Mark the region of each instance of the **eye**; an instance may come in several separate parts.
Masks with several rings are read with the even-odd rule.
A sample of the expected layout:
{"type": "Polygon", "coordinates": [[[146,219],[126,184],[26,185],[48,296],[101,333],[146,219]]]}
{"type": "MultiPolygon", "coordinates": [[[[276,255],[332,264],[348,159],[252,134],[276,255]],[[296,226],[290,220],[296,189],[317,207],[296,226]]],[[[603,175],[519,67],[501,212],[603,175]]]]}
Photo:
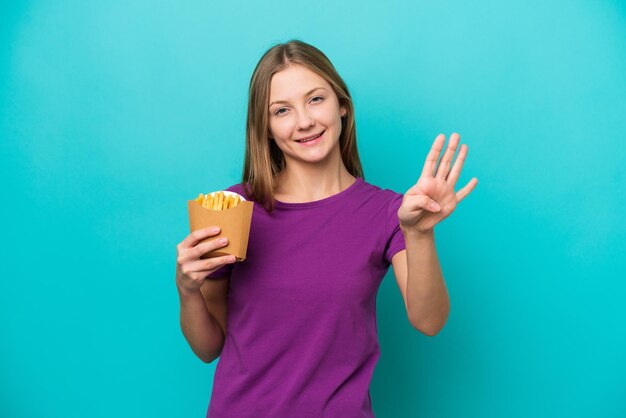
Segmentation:
{"type": "MultiPolygon", "coordinates": [[[[273,113],[275,116],[279,116],[285,113],[286,112],[281,112],[288,110],[284,108],[279,108],[273,113]]],[[[312,98],[311,101],[320,102],[320,101],[324,100],[324,97],[320,96],[316,96],[312,98]],[[316,99],[321,99],[319,100],[316,101],[316,99]]]]}

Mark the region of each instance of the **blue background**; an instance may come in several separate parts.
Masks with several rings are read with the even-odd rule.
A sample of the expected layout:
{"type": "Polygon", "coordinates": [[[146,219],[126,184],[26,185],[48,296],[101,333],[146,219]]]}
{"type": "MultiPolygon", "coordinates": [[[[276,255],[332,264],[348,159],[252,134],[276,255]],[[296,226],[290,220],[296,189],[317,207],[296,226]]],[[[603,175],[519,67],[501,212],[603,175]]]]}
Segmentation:
{"type": "Polygon", "coordinates": [[[416,181],[435,135],[459,132],[470,151],[457,188],[477,176],[479,185],[435,231],[437,246],[452,304],[449,321],[439,335],[428,338],[410,327],[391,269],[381,287],[377,305],[381,356],[370,387],[376,417],[626,417],[625,257],[626,251],[624,133],[626,126],[626,8],[622,1],[425,1],[284,3],[286,2],[110,1],[3,2],[0,8],[0,143],[2,191],[0,292],[0,413],[4,417],[201,417],[206,413],[216,362],[206,365],[194,356],[180,332],[177,294],[174,281],[176,246],[188,233],[186,201],[204,192],[225,188],[240,180],[243,161],[248,82],[258,59],[272,44],[298,38],[325,51],[347,83],[355,102],[359,150],[368,182],[403,193],[416,181]]]}

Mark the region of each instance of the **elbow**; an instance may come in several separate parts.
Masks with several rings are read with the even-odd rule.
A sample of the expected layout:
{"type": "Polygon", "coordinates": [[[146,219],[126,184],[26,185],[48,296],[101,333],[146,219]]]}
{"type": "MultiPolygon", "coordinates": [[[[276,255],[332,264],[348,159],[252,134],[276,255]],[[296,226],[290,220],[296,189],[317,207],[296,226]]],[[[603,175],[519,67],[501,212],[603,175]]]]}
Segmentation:
{"type": "Polygon", "coordinates": [[[202,362],[206,364],[210,364],[211,363],[217,359],[217,357],[199,357],[202,362]]]}
{"type": "Polygon", "coordinates": [[[440,332],[443,327],[443,324],[441,327],[421,328],[416,328],[425,335],[430,337],[434,337],[435,336],[440,332]]]}
{"type": "Polygon", "coordinates": [[[201,353],[196,353],[197,357],[204,363],[209,364],[216,360],[221,354],[221,349],[219,352],[201,353]]]}
{"type": "Polygon", "coordinates": [[[210,344],[199,347],[197,346],[192,346],[192,350],[196,356],[204,363],[209,364],[215,361],[221,355],[224,345],[222,341],[221,343],[217,344],[210,344]]]}
{"type": "Polygon", "coordinates": [[[436,336],[444,327],[445,323],[439,324],[429,324],[417,323],[411,322],[411,324],[415,329],[419,331],[423,334],[427,336],[432,337],[436,336]]]}
{"type": "Polygon", "coordinates": [[[418,320],[419,319],[409,317],[409,321],[412,326],[423,334],[427,336],[432,337],[436,336],[444,327],[447,321],[447,314],[439,318],[424,320],[423,318],[418,320]]]}

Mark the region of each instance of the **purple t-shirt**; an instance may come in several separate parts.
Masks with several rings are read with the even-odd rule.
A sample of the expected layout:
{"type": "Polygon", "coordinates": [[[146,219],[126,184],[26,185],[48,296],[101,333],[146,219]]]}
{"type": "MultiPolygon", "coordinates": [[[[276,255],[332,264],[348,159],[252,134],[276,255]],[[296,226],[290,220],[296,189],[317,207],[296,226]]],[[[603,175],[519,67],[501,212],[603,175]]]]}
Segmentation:
{"type": "MultiPolygon", "coordinates": [[[[228,300],[227,335],[216,369],[207,417],[219,418],[272,417],[373,417],[369,386],[380,353],[377,335],[376,298],[380,284],[390,265],[393,255],[405,248],[404,237],[399,227],[397,212],[404,196],[389,189],[382,189],[357,178],[354,183],[341,192],[321,200],[303,203],[277,202],[271,214],[256,202],[254,206],[246,260],[222,267],[208,278],[231,275],[228,300]]],[[[240,183],[227,188],[249,199],[240,183]]]]}

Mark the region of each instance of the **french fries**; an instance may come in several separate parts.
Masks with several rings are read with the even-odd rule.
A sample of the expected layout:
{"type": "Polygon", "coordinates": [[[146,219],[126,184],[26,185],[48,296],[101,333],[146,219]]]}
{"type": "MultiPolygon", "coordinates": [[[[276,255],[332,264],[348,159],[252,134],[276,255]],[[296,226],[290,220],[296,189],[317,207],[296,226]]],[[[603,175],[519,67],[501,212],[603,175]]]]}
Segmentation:
{"type": "Polygon", "coordinates": [[[201,193],[199,195],[195,200],[197,202],[202,206],[207,209],[216,210],[224,210],[232,208],[238,205],[242,200],[240,196],[227,195],[222,191],[218,191],[205,195],[201,193]]]}

